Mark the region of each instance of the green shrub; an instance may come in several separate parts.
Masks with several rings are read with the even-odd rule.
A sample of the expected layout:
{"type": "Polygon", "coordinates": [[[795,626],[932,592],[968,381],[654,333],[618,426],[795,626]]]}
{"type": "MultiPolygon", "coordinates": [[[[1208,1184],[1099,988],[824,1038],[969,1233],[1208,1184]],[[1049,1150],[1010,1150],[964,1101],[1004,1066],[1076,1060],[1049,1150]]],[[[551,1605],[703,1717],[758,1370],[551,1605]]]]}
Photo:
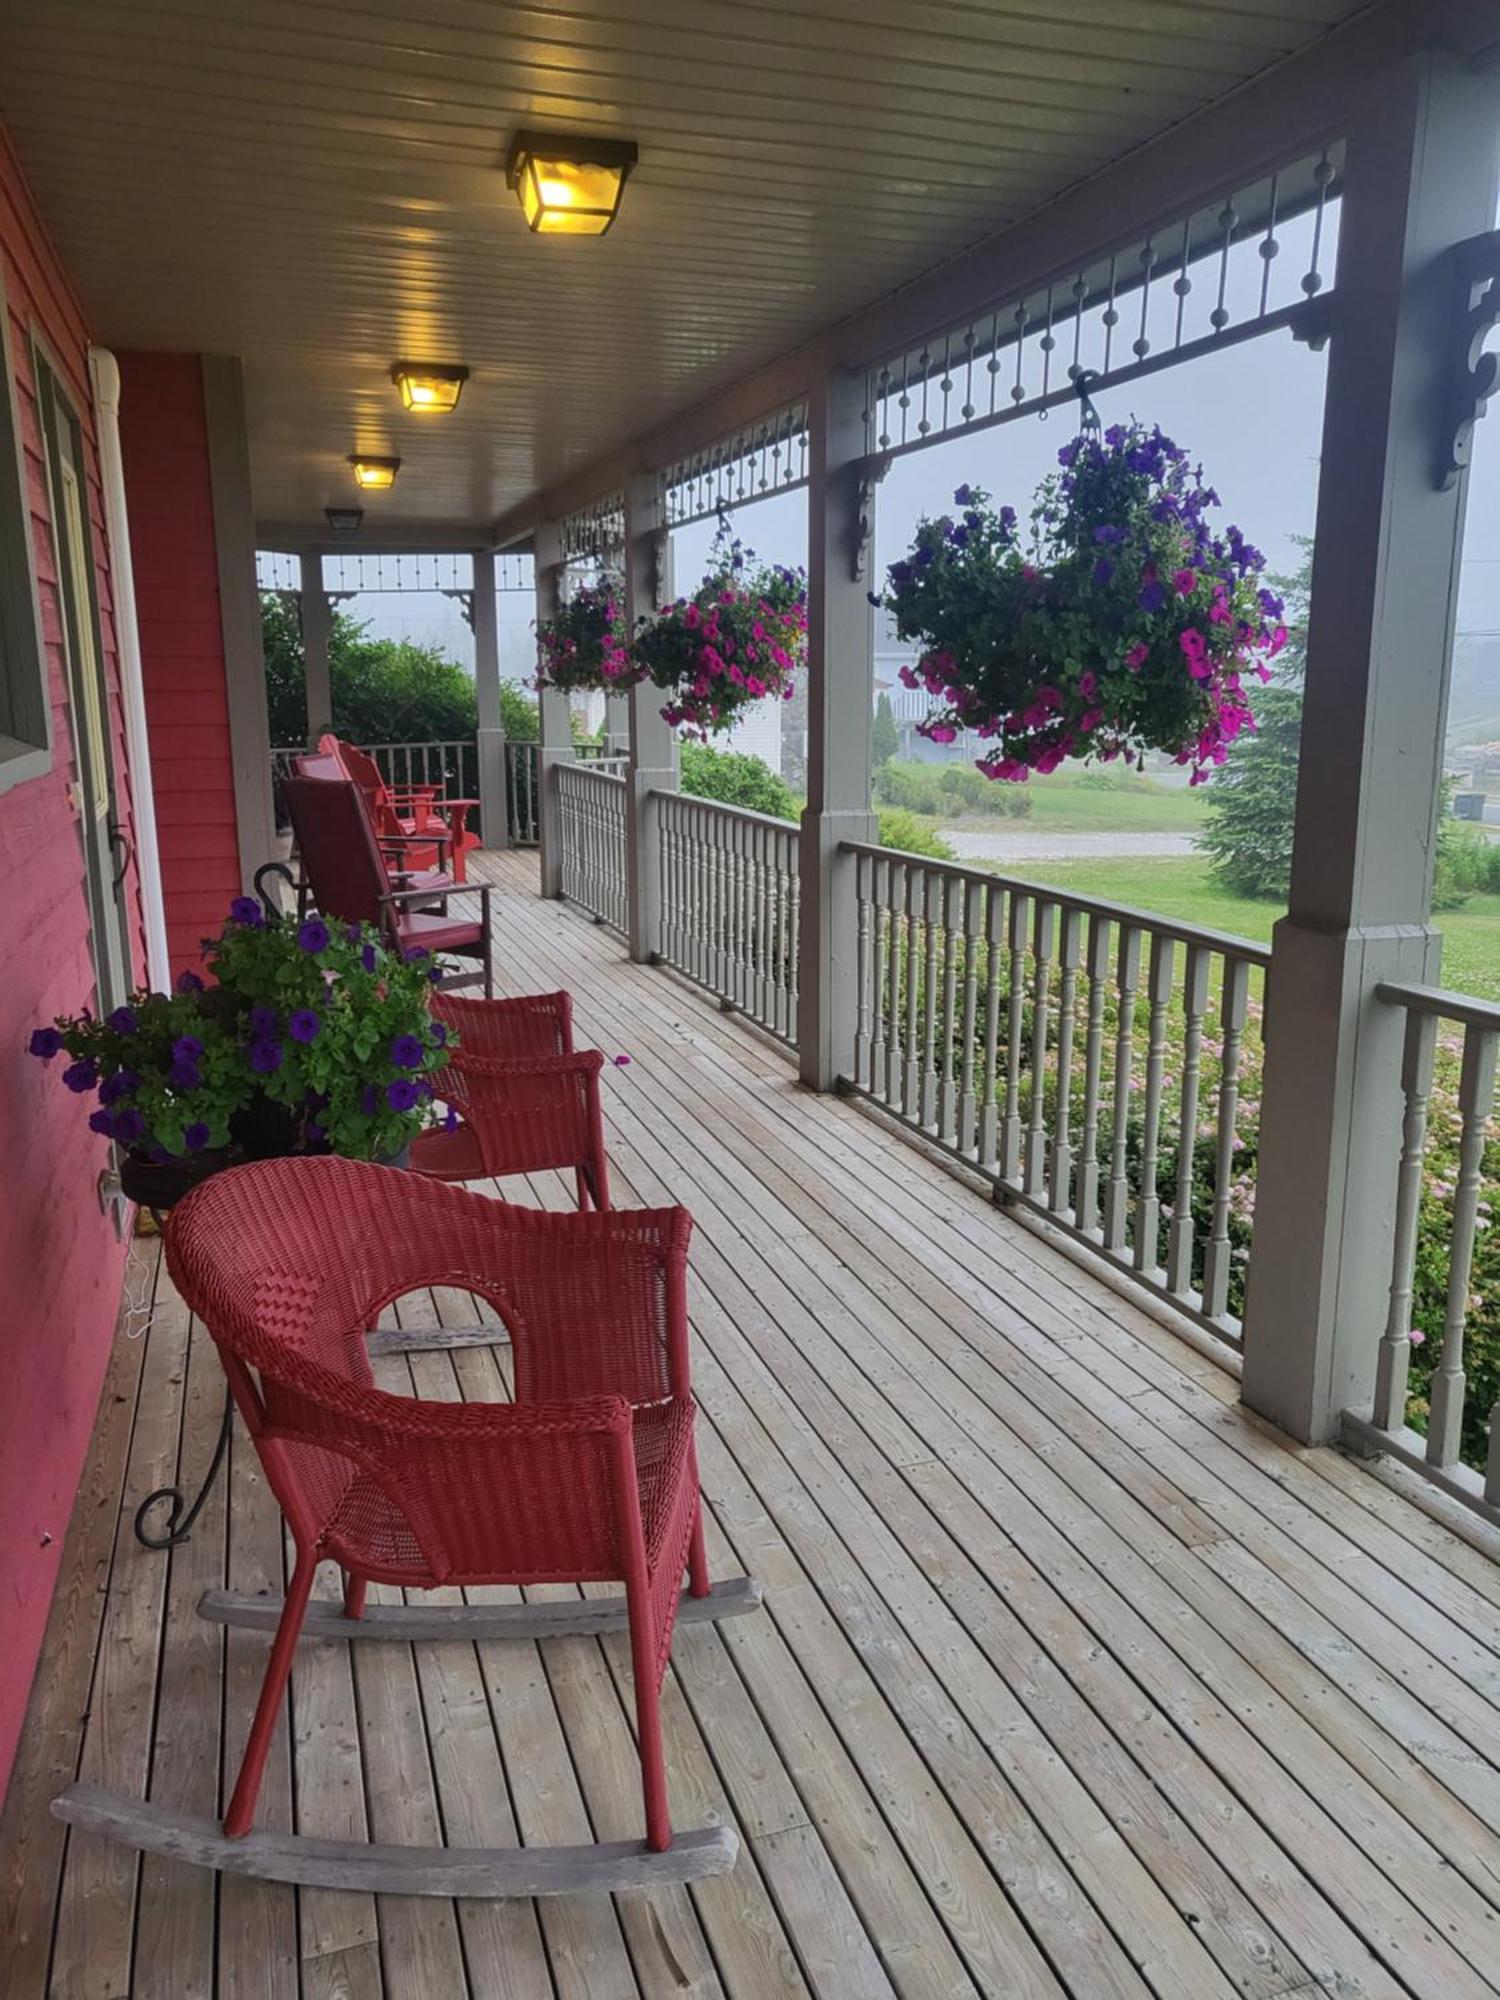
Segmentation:
{"type": "Polygon", "coordinates": [[[886,807],[878,811],[880,845],[924,858],[951,861],[956,858],[954,850],[937,832],[923,825],[913,813],[899,808],[886,807]]]}
{"type": "Polygon", "coordinates": [[[753,755],[724,751],[703,745],[683,743],[680,753],[680,784],[683,792],[794,822],[799,816],[798,802],[784,780],[761,759],[753,755]]]}

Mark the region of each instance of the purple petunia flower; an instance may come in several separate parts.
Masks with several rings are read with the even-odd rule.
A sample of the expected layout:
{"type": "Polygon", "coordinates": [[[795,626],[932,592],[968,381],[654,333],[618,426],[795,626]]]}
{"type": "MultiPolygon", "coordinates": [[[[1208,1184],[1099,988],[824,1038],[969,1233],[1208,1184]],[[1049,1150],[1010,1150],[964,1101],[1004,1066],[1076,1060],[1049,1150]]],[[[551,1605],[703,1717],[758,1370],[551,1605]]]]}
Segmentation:
{"type": "Polygon", "coordinates": [[[188,1151],[200,1151],[208,1145],[211,1134],[208,1125],[202,1121],[196,1121],[186,1127],[184,1133],[184,1145],[188,1151]]]}
{"type": "Polygon", "coordinates": [[[345,940],[351,945],[356,945],[360,943],[362,932],[361,926],[357,923],[352,923],[345,928],[345,940]]]}
{"type": "Polygon", "coordinates": [[[274,1073],[282,1065],[283,1051],[279,1042],[268,1040],[257,1040],[251,1044],[249,1054],[250,1068],[260,1074],[274,1073]]]}
{"type": "Polygon", "coordinates": [[[1139,594],[1139,605],[1148,612],[1160,611],[1165,602],[1166,596],[1165,588],[1160,581],[1152,581],[1143,586],[1139,594]]]}
{"type": "Polygon", "coordinates": [[[29,1053],[44,1060],[50,1060],[61,1051],[64,1045],[61,1033],[54,1027],[43,1027],[33,1030],[29,1043],[29,1053]]]}
{"type": "Polygon", "coordinates": [[[203,1043],[196,1036],[184,1035],[174,1041],[172,1051],[175,1058],[181,1061],[196,1062],[204,1053],[203,1043]]]}
{"type": "Polygon", "coordinates": [[[123,1068],[106,1078],[100,1088],[100,1101],[108,1106],[133,1095],[140,1083],[139,1075],[129,1069],[123,1068]]]}
{"type": "Polygon", "coordinates": [[[115,1113],[106,1109],[98,1109],[91,1113],[88,1122],[89,1128],[96,1133],[108,1137],[113,1137],[115,1124],[115,1113]]]}
{"type": "Polygon", "coordinates": [[[264,920],[264,913],[260,904],[255,897],[241,895],[234,898],[230,905],[229,915],[232,921],[246,927],[262,927],[264,920]]]}
{"type": "Polygon", "coordinates": [[[446,1023],[439,1021],[433,1021],[430,1025],[430,1037],[435,1047],[442,1047],[446,1045],[448,1038],[448,1029],[446,1023]]]}
{"type": "Polygon", "coordinates": [[[62,1074],[62,1079],[67,1088],[77,1094],[82,1094],[94,1088],[98,1078],[97,1064],[90,1058],[83,1058],[69,1065],[62,1074]]]}
{"type": "Polygon", "coordinates": [[[280,1025],[277,1011],[261,1004],[251,1008],[248,1015],[248,1024],[252,1037],[256,1039],[273,1039],[277,1033],[280,1025]]]}
{"type": "Polygon", "coordinates": [[[1095,562],[1092,573],[1092,580],[1096,586],[1103,587],[1110,582],[1114,574],[1114,565],[1108,558],[1101,556],[1095,562]]]}
{"type": "Polygon", "coordinates": [[[127,1106],[114,1114],[113,1135],[118,1142],[127,1146],[136,1144],[145,1134],[147,1127],[143,1114],[133,1106],[127,1106]]]}
{"type": "Polygon", "coordinates": [[[444,1130],[451,1132],[457,1129],[460,1123],[459,1115],[456,1109],[450,1104],[442,1121],[444,1130]]]}
{"type": "Polygon", "coordinates": [[[1119,526],[1108,524],[1101,524],[1094,529],[1094,539],[1098,544],[1113,545],[1120,543],[1124,538],[1124,531],[1119,526]]]}
{"type": "Polygon", "coordinates": [[[288,1024],[288,1031],[292,1039],[300,1043],[307,1044],[316,1039],[321,1027],[321,1020],[317,1013],[310,1009],[297,1009],[291,1014],[288,1024]]]}
{"type": "Polygon", "coordinates": [[[326,1142],[326,1130],[316,1121],[309,1120],[304,1127],[305,1138],[311,1146],[323,1146],[326,1142]]]}
{"type": "Polygon", "coordinates": [[[320,917],[310,917],[303,921],[297,932],[297,942],[302,949],[310,954],[316,954],[326,949],[330,941],[330,934],[326,924],[320,917]]]}
{"type": "Polygon", "coordinates": [[[435,986],[440,985],[444,977],[440,962],[434,961],[428,972],[427,976],[430,983],[435,986]]]}
{"type": "Polygon", "coordinates": [[[194,1062],[178,1058],[171,1064],[168,1074],[168,1080],[174,1089],[181,1091],[192,1091],[198,1089],[202,1081],[200,1071],[194,1062]]]}
{"type": "Polygon", "coordinates": [[[380,1093],[378,1087],[372,1083],[365,1086],[361,1094],[361,1111],[368,1116],[373,1116],[378,1109],[380,1098],[380,1093]]]}
{"type": "Polygon", "coordinates": [[[113,1032],[122,1036],[133,1036],[138,1030],[138,1021],[134,1010],[127,1006],[121,1006],[112,1011],[106,1018],[105,1025],[113,1032]]]}
{"type": "Polygon", "coordinates": [[[953,496],[955,505],[966,508],[973,504],[973,488],[966,483],[959,486],[955,491],[953,496]]]}
{"type": "Polygon", "coordinates": [[[416,1083],[411,1078],[399,1078],[387,1085],[385,1094],[390,1107],[394,1112],[403,1113],[412,1110],[420,1099],[416,1083]]]}
{"type": "Polygon", "coordinates": [[[204,982],[198,975],[190,970],[184,970],[179,976],[176,983],[177,993],[185,995],[204,991],[204,982]]]}
{"type": "Polygon", "coordinates": [[[421,1040],[414,1034],[407,1033],[396,1036],[391,1043],[390,1053],[392,1062],[399,1068],[414,1069],[421,1066],[425,1053],[421,1040]]]}
{"type": "Polygon", "coordinates": [[[430,955],[429,951],[423,947],[407,947],[403,955],[405,962],[409,964],[418,964],[428,959],[430,955]]]}
{"type": "Polygon", "coordinates": [[[377,957],[376,950],[373,944],[366,942],[361,951],[361,962],[366,972],[372,974],[376,971],[377,957]]]}

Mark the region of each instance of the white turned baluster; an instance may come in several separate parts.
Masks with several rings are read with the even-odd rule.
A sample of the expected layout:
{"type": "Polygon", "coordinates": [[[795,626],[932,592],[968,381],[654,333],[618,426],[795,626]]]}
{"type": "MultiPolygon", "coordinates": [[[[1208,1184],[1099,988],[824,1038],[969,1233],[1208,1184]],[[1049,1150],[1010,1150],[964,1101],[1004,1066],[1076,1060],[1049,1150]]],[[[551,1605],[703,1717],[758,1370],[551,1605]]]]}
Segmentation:
{"type": "Polygon", "coordinates": [[[919,1006],[921,991],[921,918],[926,878],[925,870],[913,865],[908,871],[907,884],[906,980],[905,1063],[900,1109],[915,1120],[920,1119],[920,1077],[919,1006]]]}
{"type": "Polygon", "coordinates": [[[1427,1124],[1438,1022],[1435,1015],[1411,1010],[1407,1015],[1402,1066],[1404,1105],[1388,1314],[1378,1356],[1373,1421],[1384,1430],[1404,1427],[1410,1354],[1411,1312],[1424,1171],[1427,1124]]]}
{"type": "Polygon", "coordinates": [[[868,1085],[873,1095],[882,1096],[885,1087],[887,1054],[886,1024],[888,1001],[887,986],[891,930],[889,865],[877,856],[872,862],[872,894],[874,901],[873,1020],[868,1085]]]}
{"type": "Polygon", "coordinates": [[[1088,989],[1083,1120],[1083,1128],[1074,1213],[1075,1226],[1090,1234],[1097,1228],[1099,1203],[1098,1137],[1106,988],[1109,975],[1111,926],[1109,920],[1095,913],[1090,919],[1086,966],[1088,989]]]}
{"type": "Polygon", "coordinates": [[[1217,1320],[1226,1316],[1233,1251],[1229,1239],[1242,1043],[1247,1011],[1251,967],[1243,960],[1227,959],[1224,966],[1220,1011],[1222,1046],[1216,1129],[1214,1202],[1210,1236],[1205,1251],[1202,1303],[1205,1314],[1217,1320]]]}
{"type": "Polygon", "coordinates": [[[974,1089],[979,965],[985,889],[982,883],[970,882],[962,888],[964,982],[957,1129],[957,1143],[965,1154],[974,1152],[976,1135],[976,1107],[974,1089]]]}
{"type": "Polygon", "coordinates": [[[1062,912],[1059,951],[1060,976],[1057,1049],[1057,1092],[1050,1172],[1049,1206],[1053,1213],[1063,1216],[1069,1208],[1072,1178],[1071,1105],[1077,974],[1081,951],[1082,913],[1069,907],[1062,912]]]}
{"type": "Polygon", "coordinates": [[[1121,926],[1117,971],[1117,1021],[1114,1059],[1110,1175],[1106,1194],[1104,1220],[1104,1248],[1121,1254],[1126,1248],[1129,1210],[1128,1165],[1128,1129],[1133,1087],[1135,998],[1139,982],[1142,938],[1138,929],[1121,926]]]}
{"type": "Polygon", "coordinates": [[[984,936],[985,975],[984,1052],[979,1095],[978,1156],[980,1166],[989,1171],[998,1165],[998,1054],[1005,905],[1004,892],[997,886],[987,889],[987,906],[984,936]]]}
{"type": "Polygon", "coordinates": [[[1426,1458],[1439,1468],[1453,1465],[1459,1457],[1466,1386],[1464,1347],[1468,1298],[1485,1143],[1494,1099],[1497,1032],[1471,1026],[1466,1027],[1459,1093],[1461,1128],[1458,1171],[1454,1195],[1450,1264],[1442,1347],[1438,1370],[1433,1377],[1426,1458]]]}
{"type": "Polygon", "coordinates": [[[902,1007],[902,971],[904,959],[904,940],[905,864],[892,861],[889,865],[889,982],[888,1009],[889,1023],[885,1101],[894,1107],[900,1103],[903,1066],[902,1007]]]}
{"type": "Polygon", "coordinates": [[[937,1123],[938,1081],[936,1066],[937,1029],[940,994],[938,971],[939,942],[943,919],[944,879],[933,871],[926,876],[924,903],[923,1056],[920,1121],[924,1128],[931,1130],[937,1123]]]}
{"type": "Polygon", "coordinates": [[[1023,1054],[1026,956],[1030,911],[1030,897],[1012,893],[1008,931],[1009,963],[1009,985],[1006,1038],[1006,1081],[1001,1160],[1001,1177],[1012,1182],[1019,1180],[1021,1164],[1021,1081],[1023,1054]]]}
{"type": "Polygon", "coordinates": [[[1153,936],[1148,975],[1148,1039],[1143,1106],[1141,1163],[1133,1248],[1135,1269],[1153,1273],[1159,1266],[1160,1197],[1156,1191],[1169,1016],[1175,966],[1175,941],[1158,934],[1153,936]]]}
{"type": "Polygon", "coordinates": [[[938,877],[943,929],[943,970],[938,1083],[936,1118],[939,1136],[952,1144],[957,1139],[957,1103],[958,1079],[956,1070],[958,1025],[957,1014],[957,956],[962,924],[964,883],[956,879],[938,877]]]}
{"type": "Polygon", "coordinates": [[[1037,899],[1033,936],[1034,958],[1032,996],[1031,1070],[1028,1129],[1025,1156],[1025,1191],[1036,1197],[1044,1194],[1046,1182],[1046,1089],[1052,959],[1055,945],[1057,907],[1049,899],[1037,899]]]}
{"type": "Polygon", "coordinates": [[[862,853],[855,858],[856,884],[855,893],[857,932],[856,955],[856,1001],[855,1078],[860,1083],[866,1082],[872,1041],[871,1008],[870,1004],[873,960],[871,931],[872,865],[870,856],[862,853]]]}
{"type": "Polygon", "coordinates": [[[797,857],[796,835],[789,835],[786,840],[784,865],[788,889],[788,947],[784,975],[788,1024],[788,1033],[795,1036],[797,1029],[797,972],[800,932],[800,878],[797,872],[797,857]]]}
{"type": "Polygon", "coordinates": [[[775,828],[761,828],[758,850],[757,901],[757,965],[759,1018],[773,1029],[777,1024],[777,990],[772,942],[772,885],[777,852],[777,834],[775,828]]]}
{"type": "Polygon", "coordinates": [[[1168,1240],[1167,1285],[1173,1293],[1183,1297],[1191,1290],[1195,1237],[1192,1202],[1201,1072],[1202,1021],[1208,1002],[1211,956],[1206,947],[1192,945],[1187,950],[1183,999],[1184,1017],[1183,1065],[1179,1108],[1177,1178],[1168,1240]]]}

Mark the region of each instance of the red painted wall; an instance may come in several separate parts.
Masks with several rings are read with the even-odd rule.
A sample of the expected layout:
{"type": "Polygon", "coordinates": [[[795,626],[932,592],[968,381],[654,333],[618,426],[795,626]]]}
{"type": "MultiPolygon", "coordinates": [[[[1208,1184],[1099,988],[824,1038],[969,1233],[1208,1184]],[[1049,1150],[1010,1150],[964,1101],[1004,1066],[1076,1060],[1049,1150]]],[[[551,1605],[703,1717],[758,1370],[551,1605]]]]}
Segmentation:
{"type": "Polygon", "coordinates": [[[213,510],[201,368],[197,355],[125,352],[118,356],[122,375],[121,432],[169,947],[174,972],[199,963],[199,939],[220,929],[229,902],[241,889],[213,510]]]}
{"type": "MultiPolygon", "coordinates": [[[[116,1318],[124,1253],[96,1200],[96,1178],[106,1163],[105,1142],[86,1130],[86,1106],[63,1091],[56,1073],[24,1052],[32,1026],[94,1002],[81,838],[68,790],[75,773],[45,466],[30,356],[32,337],[42,339],[82,419],[119,805],[128,826],[130,813],[107,558],[86,363],[87,337],[80,310],[45,236],[5,137],[0,131],[0,249],[50,680],[54,753],[51,771],[0,795],[0,1240],[0,1344],[4,1358],[0,1430],[0,1791],[8,1779],[116,1318]]],[[[138,897],[132,895],[134,964],[143,967],[138,897]]]]}

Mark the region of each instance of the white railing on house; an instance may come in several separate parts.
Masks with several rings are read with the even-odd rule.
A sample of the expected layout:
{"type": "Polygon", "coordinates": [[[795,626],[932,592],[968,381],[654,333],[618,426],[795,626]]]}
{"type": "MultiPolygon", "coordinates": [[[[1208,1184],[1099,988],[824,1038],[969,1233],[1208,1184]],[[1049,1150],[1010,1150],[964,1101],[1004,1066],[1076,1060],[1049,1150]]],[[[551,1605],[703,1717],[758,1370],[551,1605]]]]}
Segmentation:
{"type": "Polygon", "coordinates": [[[540,759],[538,742],[506,741],[505,748],[506,796],[508,837],[512,845],[537,845],[539,840],[539,797],[540,759]]]}
{"type": "Polygon", "coordinates": [[[625,777],[588,762],[567,761],[554,765],[562,861],[563,895],[623,935],[627,926],[625,835],[625,777]]]}
{"type": "Polygon", "coordinates": [[[1440,988],[1391,984],[1378,988],[1379,1001],[1405,1012],[1401,1087],[1404,1103],[1390,1287],[1372,1412],[1345,1411],[1344,1436],[1356,1448],[1389,1452],[1464,1502],[1500,1524],[1500,1391],[1488,1328],[1483,1350],[1475,1354],[1477,1318],[1494,1319],[1495,1306],[1481,1291],[1475,1256],[1486,1251],[1491,1205],[1500,1195],[1500,1153],[1493,1136],[1497,1055],[1500,1051],[1500,1006],[1440,988]],[[1444,1247],[1438,1271],[1426,1268],[1434,1241],[1444,1247]]]}
{"type": "Polygon", "coordinates": [[[1262,984],[1270,953],[1245,940],[1044,887],[849,842],[841,850],[856,871],[856,1073],[841,1081],[1121,1266],[1220,1337],[1236,1342],[1254,1195],[1253,1122],[1258,1113],[1262,984]]]}
{"type": "Polygon", "coordinates": [[[676,792],[655,792],[654,797],[661,845],[661,956],[664,961],[785,1042],[795,1043],[797,1028],[797,962],[799,927],[798,833],[795,823],[676,792]]]}

